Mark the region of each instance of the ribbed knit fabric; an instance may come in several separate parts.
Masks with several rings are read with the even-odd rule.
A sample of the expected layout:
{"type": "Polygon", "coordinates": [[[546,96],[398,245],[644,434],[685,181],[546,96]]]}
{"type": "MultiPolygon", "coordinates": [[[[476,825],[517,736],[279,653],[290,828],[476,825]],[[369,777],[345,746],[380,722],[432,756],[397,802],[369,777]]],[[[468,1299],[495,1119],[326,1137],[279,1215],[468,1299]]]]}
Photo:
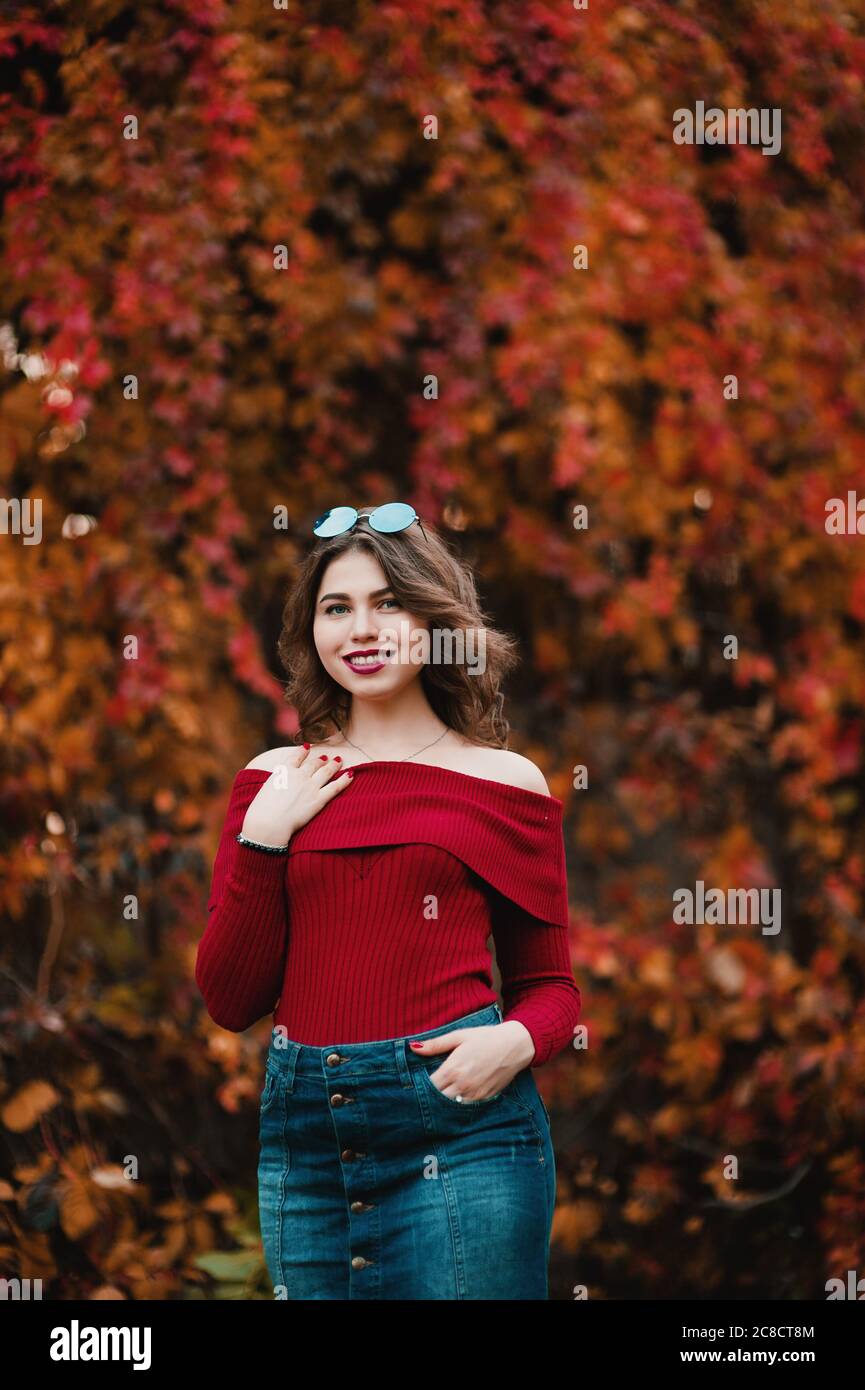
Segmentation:
{"type": "Polygon", "coordinates": [[[315,1046],[381,1040],[425,1031],[496,1002],[487,940],[492,932],[501,979],[504,1021],[517,1020],[528,1029],[536,1049],[530,1066],[538,1067],[570,1043],[581,1012],[581,994],[573,978],[568,937],[568,901],[561,800],[430,764],[377,760],[354,766],[352,782],[291,838],[288,856],[267,855],[236,843],[247,809],[270,772],[245,768],[236,775],[213,868],[208,923],[198,947],[195,977],[213,1021],[231,1031],[242,1031],[270,1012],[292,1041],[315,1046]]]}

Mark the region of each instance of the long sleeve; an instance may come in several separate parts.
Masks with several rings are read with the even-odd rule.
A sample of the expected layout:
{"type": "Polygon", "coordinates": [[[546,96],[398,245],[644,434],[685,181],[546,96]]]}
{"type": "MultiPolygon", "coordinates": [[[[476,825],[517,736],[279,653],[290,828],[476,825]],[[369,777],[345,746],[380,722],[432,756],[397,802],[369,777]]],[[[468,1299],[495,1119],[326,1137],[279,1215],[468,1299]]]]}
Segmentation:
{"type": "Polygon", "coordinates": [[[523,1024],[531,1035],[536,1050],[530,1066],[537,1069],[571,1042],[581,1014],[581,993],[574,980],[570,956],[568,927],[539,920],[497,891],[491,889],[493,936],[501,980],[504,1022],[515,1020],[523,1024]]]}
{"type": "Polygon", "coordinates": [[[237,843],[235,836],[241,829],[247,809],[266,778],[246,768],[235,778],[214,864],[208,906],[208,922],[198,946],[194,976],[212,1020],[231,1032],[241,1032],[275,1009],[282,985],[288,936],[288,916],[286,892],[286,855],[267,855],[237,843]]]}

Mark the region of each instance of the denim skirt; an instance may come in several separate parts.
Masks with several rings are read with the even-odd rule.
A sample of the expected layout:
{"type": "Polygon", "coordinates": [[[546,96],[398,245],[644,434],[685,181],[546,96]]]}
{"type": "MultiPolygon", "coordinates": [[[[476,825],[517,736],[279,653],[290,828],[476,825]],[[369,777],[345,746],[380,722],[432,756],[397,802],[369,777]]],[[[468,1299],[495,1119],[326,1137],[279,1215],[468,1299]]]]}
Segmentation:
{"type": "Polygon", "coordinates": [[[413,1053],[408,1042],[464,1028],[502,1025],[500,1006],[494,1004],[423,1033],[360,1044],[301,1045],[274,1034],[268,1051],[260,1108],[258,1185],[260,1224],[266,1263],[276,1299],[367,1300],[532,1300],[548,1298],[547,1269],[556,1186],[555,1162],[548,1115],[529,1067],[522,1069],[500,1093],[480,1101],[458,1102],[439,1091],[430,1077],[450,1054],[426,1058],[413,1053]]]}

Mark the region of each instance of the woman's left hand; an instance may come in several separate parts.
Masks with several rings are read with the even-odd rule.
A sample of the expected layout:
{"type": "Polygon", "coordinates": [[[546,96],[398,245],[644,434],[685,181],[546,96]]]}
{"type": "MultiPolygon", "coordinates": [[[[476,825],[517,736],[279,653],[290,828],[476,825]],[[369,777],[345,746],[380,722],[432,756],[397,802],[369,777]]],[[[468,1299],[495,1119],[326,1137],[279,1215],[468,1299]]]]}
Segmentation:
{"type": "Polygon", "coordinates": [[[519,1071],[529,1065],[535,1054],[535,1046],[527,1029],[516,1020],[498,1024],[457,1030],[411,1044],[412,1050],[418,1056],[430,1056],[445,1052],[450,1054],[430,1076],[436,1088],[453,1100],[458,1094],[464,1101],[481,1101],[502,1091],[519,1071]]]}

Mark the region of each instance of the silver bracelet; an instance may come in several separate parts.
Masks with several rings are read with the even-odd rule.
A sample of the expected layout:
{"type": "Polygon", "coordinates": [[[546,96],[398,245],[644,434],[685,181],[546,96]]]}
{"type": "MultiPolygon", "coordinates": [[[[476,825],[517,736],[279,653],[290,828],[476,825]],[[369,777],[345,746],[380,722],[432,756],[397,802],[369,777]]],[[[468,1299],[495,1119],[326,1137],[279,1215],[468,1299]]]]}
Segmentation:
{"type": "Polygon", "coordinates": [[[280,854],[287,853],[289,847],[288,844],[281,846],[275,846],[262,844],[251,840],[245,837],[242,833],[238,833],[235,838],[241,844],[253,849],[272,854],[280,854]]]}

